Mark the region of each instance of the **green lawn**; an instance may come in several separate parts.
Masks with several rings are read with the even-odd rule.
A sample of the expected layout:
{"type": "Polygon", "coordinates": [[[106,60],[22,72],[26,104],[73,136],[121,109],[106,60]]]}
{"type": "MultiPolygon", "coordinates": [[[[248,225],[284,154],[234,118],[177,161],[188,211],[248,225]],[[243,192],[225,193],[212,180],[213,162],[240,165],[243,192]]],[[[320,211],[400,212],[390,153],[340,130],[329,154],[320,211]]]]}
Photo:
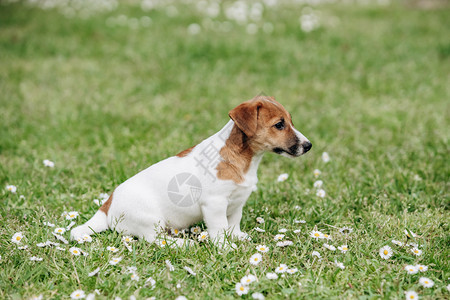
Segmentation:
{"type": "Polygon", "coordinates": [[[234,288],[244,275],[253,274],[257,279],[242,298],[251,299],[255,291],[270,299],[405,299],[405,291],[415,291],[423,299],[448,299],[450,295],[449,175],[450,55],[450,7],[439,1],[427,10],[417,0],[380,5],[377,1],[310,5],[280,1],[262,1],[263,5],[248,4],[247,21],[231,20],[233,1],[214,2],[162,1],[150,11],[139,1],[125,1],[117,6],[92,7],[87,0],[77,2],[80,8],[70,10],[61,5],[47,10],[38,6],[46,1],[37,0],[34,4],[0,2],[0,299],[25,299],[41,295],[46,299],[68,299],[77,288],[88,294],[98,290],[97,298],[174,299],[182,294],[189,299],[240,298],[234,288]],[[37,247],[38,242],[56,241],[46,221],[65,228],[71,222],[60,215],[65,211],[78,211],[77,225],[87,221],[99,207],[93,202],[102,193],[110,193],[116,186],[139,171],[210,136],[226,124],[230,109],[260,93],[274,96],[291,112],[295,126],[314,143],[311,152],[295,160],[267,153],[259,168],[259,189],[247,200],[241,227],[254,239],[250,242],[236,242],[237,250],[222,250],[209,243],[199,243],[188,249],[173,249],[135,240],[129,253],[118,233],[110,231],[93,236],[92,243],[61,243],[59,247],[37,247]],[[270,248],[259,265],[250,265],[249,260],[260,244],[270,248]],[[280,273],[278,280],[265,277],[281,264],[298,269],[295,274],[280,273]],[[278,248],[274,237],[283,228],[287,229],[284,240],[293,241],[293,245],[278,248]],[[391,240],[417,243],[422,254],[416,257],[408,246],[398,247],[391,240]],[[418,264],[428,266],[427,272],[410,275],[403,267],[418,264]],[[309,236],[314,228],[332,236],[332,240],[315,240],[309,236]],[[393,257],[384,260],[379,254],[380,247],[388,245],[393,249],[393,257]],[[322,179],[326,197],[317,197],[313,183],[322,179]],[[323,248],[325,242],[336,247],[348,244],[348,253],[323,248]],[[434,280],[434,286],[426,289],[418,283],[421,276],[434,280]],[[89,256],[73,256],[68,250],[77,246],[89,256]],[[25,236],[19,245],[10,241],[17,231],[25,236]],[[352,234],[340,234],[340,227],[352,227],[352,234]],[[276,181],[282,172],[290,175],[285,182],[276,181]],[[44,167],[43,159],[54,161],[54,168],[44,167]],[[405,228],[418,236],[407,241],[405,228]],[[117,265],[108,264],[113,257],[123,257],[117,265]],[[136,281],[126,269],[135,265],[136,281]],[[331,157],[327,164],[321,159],[324,151],[331,157]],[[120,251],[112,254],[105,247],[116,246],[120,251]],[[17,186],[16,194],[6,190],[7,185],[17,186]],[[195,277],[182,268],[187,266],[195,270],[195,277]],[[334,264],[335,260],[346,265],[343,271],[334,264]],[[99,267],[99,273],[89,278],[88,274],[99,267]],[[313,250],[321,253],[321,260],[312,255],[313,250]],[[173,272],[167,267],[166,259],[174,265],[173,272]],[[264,224],[257,223],[256,217],[264,217],[264,224]],[[155,279],[154,289],[146,279],[155,279]],[[44,260],[31,262],[33,255],[44,260]],[[266,230],[262,233],[255,231],[255,226],[266,230]],[[315,178],[314,169],[322,173],[315,178]]]}

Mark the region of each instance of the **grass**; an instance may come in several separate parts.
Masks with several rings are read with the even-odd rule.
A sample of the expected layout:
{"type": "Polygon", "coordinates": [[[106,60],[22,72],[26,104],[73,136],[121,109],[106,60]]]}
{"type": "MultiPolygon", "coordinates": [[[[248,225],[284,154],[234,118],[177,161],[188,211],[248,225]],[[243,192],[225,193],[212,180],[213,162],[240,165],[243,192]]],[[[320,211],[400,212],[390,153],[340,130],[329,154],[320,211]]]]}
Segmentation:
{"type": "MultiPolygon", "coordinates": [[[[449,209],[448,186],[449,113],[450,27],[448,6],[427,10],[401,3],[387,5],[321,4],[313,8],[322,25],[307,34],[300,29],[299,16],[305,13],[304,6],[284,3],[264,10],[264,19],[256,24],[273,23],[273,33],[246,34],[246,26],[232,21],[230,32],[216,30],[226,19],[223,14],[208,21],[193,5],[176,3],[143,12],[138,2],[128,1],[110,11],[96,12],[88,16],[65,17],[60,8],[46,10],[22,3],[0,3],[0,186],[17,185],[17,194],[0,189],[0,298],[19,299],[41,295],[45,298],[67,299],[76,288],[92,294],[97,288],[101,298],[127,297],[168,299],[183,295],[190,299],[211,298],[236,298],[235,285],[247,273],[256,275],[259,281],[251,284],[247,300],[253,292],[263,293],[267,299],[292,298],[335,299],[401,299],[407,290],[416,290],[422,299],[449,299],[449,209]],[[259,190],[248,199],[241,225],[254,239],[250,242],[237,242],[237,251],[223,251],[208,243],[185,249],[162,248],[139,240],[134,242],[132,254],[126,250],[119,234],[110,231],[96,235],[92,243],[77,245],[90,256],[72,256],[67,250],[77,243],[61,244],[66,251],[36,247],[37,243],[55,239],[43,220],[65,227],[70,223],[61,216],[62,211],[78,211],[77,225],[85,221],[98,209],[93,201],[101,192],[111,192],[117,185],[146,167],[193,145],[219,130],[228,120],[227,113],[231,108],[261,92],[275,96],[291,112],[296,127],[312,141],[314,147],[306,156],[291,160],[271,154],[266,154],[259,168],[259,190]],[[348,244],[350,250],[345,254],[329,251],[308,235],[315,228],[332,235],[332,245],[348,244]],[[417,257],[407,250],[391,244],[392,238],[406,243],[405,228],[419,234],[415,240],[424,254],[417,257]],[[274,280],[267,280],[265,275],[282,263],[298,268],[299,272],[274,280]],[[258,244],[265,244],[271,248],[257,267],[247,262],[258,244]],[[284,248],[277,247],[273,237],[280,228],[287,228],[286,238],[295,244],[284,248]],[[403,266],[416,263],[427,265],[430,269],[424,274],[407,275],[403,266]],[[23,232],[28,249],[22,251],[10,241],[15,232],[23,232]],[[395,250],[392,258],[384,261],[377,252],[387,244],[395,250]],[[326,197],[316,197],[313,182],[323,180],[326,197]],[[417,283],[420,276],[430,277],[436,284],[427,290],[417,283]],[[189,35],[186,29],[190,23],[201,23],[201,34],[189,35]],[[136,266],[140,281],[132,281],[125,266],[136,266]],[[151,17],[151,25],[132,27],[143,16],[151,17]],[[355,230],[347,237],[337,230],[345,225],[355,230]],[[115,255],[124,259],[114,267],[107,262],[115,255]],[[45,158],[55,161],[55,168],[45,168],[42,163],[45,158]],[[286,181],[278,183],[276,179],[281,172],[290,174],[286,181]],[[149,276],[157,281],[154,289],[144,283],[149,276]],[[325,164],[320,157],[325,150],[332,160],[325,164]],[[98,267],[102,268],[98,275],[89,278],[87,274],[98,267]],[[108,253],[106,246],[119,247],[120,253],[108,253]],[[335,259],[345,264],[344,271],[333,265],[335,259]],[[190,266],[198,275],[192,276],[182,269],[190,266]],[[168,258],[174,266],[175,271],[169,271],[165,262],[168,258]],[[314,259],[312,251],[321,252],[322,260],[314,259]],[[29,261],[31,255],[43,258],[42,262],[29,261]],[[265,234],[254,231],[256,225],[265,228],[265,234]],[[318,179],[312,174],[315,168],[322,170],[318,179]],[[265,224],[256,224],[256,217],[264,217],[265,224]]],[[[232,4],[226,0],[221,7],[232,4]]]]}

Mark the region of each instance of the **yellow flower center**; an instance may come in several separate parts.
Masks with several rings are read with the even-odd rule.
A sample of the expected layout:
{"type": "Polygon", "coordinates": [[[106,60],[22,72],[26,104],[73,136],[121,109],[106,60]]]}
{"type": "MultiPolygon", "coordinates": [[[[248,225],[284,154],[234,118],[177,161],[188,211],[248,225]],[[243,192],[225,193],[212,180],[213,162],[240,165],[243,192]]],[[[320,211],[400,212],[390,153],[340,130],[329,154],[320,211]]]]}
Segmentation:
{"type": "Polygon", "coordinates": [[[244,291],[244,287],[242,285],[240,288],[240,291],[244,291]]]}
{"type": "Polygon", "coordinates": [[[420,270],[424,269],[422,268],[424,267],[419,267],[420,270]]]}
{"type": "Polygon", "coordinates": [[[162,241],[162,244],[165,245],[166,243],[166,241],[162,241]]]}
{"type": "Polygon", "coordinates": [[[389,253],[388,250],[384,250],[383,252],[385,256],[386,255],[389,253]]]}
{"type": "Polygon", "coordinates": [[[201,238],[204,239],[207,237],[204,235],[202,235],[201,238]]]}
{"type": "Polygon", "coordinates": [[[79,252],[76,250],[74,250],[73,253],[77,254],[79,252]]]}
{"type": "MultiPolygon", "coordinates": [[[[349,249],[347,247],[343,247],[343,250],[347,251],[349,249]]],[[[385,251],[386,251],[386,250],[385,249],[385,251]]],[[[386,254],[386,253],[385,252],[385,254],[386,254]]]]}
{"type": "Polygon", "coordinates": [[[70,217],[73,218],[76,216],[72,214],[71,213],[70,217]]]}
{"type": "Polygon", "coordinates": [[[410,299],[414,299],[414,295],[410,295],[410,299]]]}
{"type": "Polygon", "coordinates": [[[327,238],[329,236],[327,234],[323,234],[325,235],[323,236],[327,238]]]}
{"type": "Polygon", "coordinates": [[[255,256],[254,261],[258,261],[258,258],[256,257],[255,256]]]}
{"type": "Polygon", "coordinates": [[[426,284],[430,283],[428,281],[424,281],[425,285],[426,284]]]}
{"type": "Polygon", "coordinates": [[[175,234],[178,234],[178,230],[176,228],[174,231],[175,234]]]}
{"type": "Polygon", "coordinates": [[[74,296],[76,297],[80,297],[80,293],[78,293],[74,296]]]}
{"type": "Polygon", "coordinates": [[[318,233],[314,233],[314,236],[319,237],[321,235],[318,233]]]}
{"type": "Polygon", "coordinates": [[[414,250],[414,253],[418,253],[419,251],[418,250],[414,250]]]}
{"type": "Polygon", "coordinates": [[[18,235],[16,238],[17,241],[20,241],[21,239],[20,235],[19,237],[18,235]]]}

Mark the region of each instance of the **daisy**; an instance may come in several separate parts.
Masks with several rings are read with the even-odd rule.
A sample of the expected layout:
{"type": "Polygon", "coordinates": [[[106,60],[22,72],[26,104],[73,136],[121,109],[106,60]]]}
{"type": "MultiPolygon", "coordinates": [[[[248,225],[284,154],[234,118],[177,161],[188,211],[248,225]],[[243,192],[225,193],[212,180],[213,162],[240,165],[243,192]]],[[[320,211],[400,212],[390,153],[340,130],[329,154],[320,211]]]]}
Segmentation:
{"type": "Polygon", "coordinates": [[[393,255],[393,251],[392,251],[391,247],[387,246],[385,246],[381,248],[380,247],[379,254],[383,259],[388,259],[393,255]]]}
{"type": "Polygon", "coordinates": [[[62,236],[53,232],[52,234],[59,240],[63,242],[64,244],[68,244],[67,238],[66,240],[63,236],[62,236]]]}
{"type": "Polygon", "coordinates": [[[417,243],[409,242],[405,245],[413,248],[418,248],[419,246],[417,243]]]}
{"type": "Polygon", "coordinates": [[[343,263],[339,262],[336,260],[335,259],[334,263],[337,267],[343,270],[344,268],[345,270],[345,267],[343,263]]]}
{"type": "MultiPolygon", "coordinates": [[[[299,210],[301,209],[301,206],[297,205],[294,207],[294,209],[299,210]]],[[[308,189],[308,191],[309,191],[309,190],[308,189]]]]}
{"type": "Polygon", "coordinates": [[[317,251],[313,251],[312,254],[312,256],[315,256],[320,259],[321,258],[321,254],[317,251]]]}
{"type": "Polygon", "coordinates": [[[249,262],[253,265],[258,265],[262,260],[262,255],[260,253],[256,253],[250,257],[249,262]]]}
{"type": "Polygon", "coordinates": [[[73,299],[80,299],[85,298],[85,292],[82,290],[75,290],[77,291],[72,292],[70,296],[72,300],[73,299]]]}
{"type": "Polygon", "coordinates": [[[336,249],[336,247],[335,246],[324,243],[323,246],[327,249],[332,250],[330,251],[335,251],[336,249]]]}
{"type": "Polygon", "coordinates": [[[415,266],[420,272],[426,272],[428,270],[428,266],[423,265],[419,264],[415,266]]]}
{"type": "Polygon", "coordinates": [[[99,198],[101,198],[103,200],[107,200],[109,197],[110,196],[106,193],[101,193],[99,194],[99,198]]]}
{"type": "Polygon", "coordinates": [[[130,277],[131,279],[131,280],[135,281],[139,281],[139,277],[136,273],[132,273],[130,277]]]}
{"type": "Polygon", "coordinates": [[[339,232],[342,234],[349,234],[353,232],[353,228],[347,227],[345,226],[341,228],[340,227],[339,232]]]}
{"type": "Polygon", "coordinates": [[[315,239],[316,239],[322,238],[323,234],[320,231],[314,230],[312,232],[311,230],[310,237],[311,237],[315,239]]]}
{"type": "Polygon", "coordinates": [[[318,189],[316,192],[316,196],[321,197],[319,198],[323,198],[327,195],[326,194],[325,190],[321,189],[318,189]]]}
{"type": "Polygon", "coordinates": [[[281,174],[279,175],[277,180],[278,182],[282,182],[288,179],[289,175],[286,173],[281,174]]]}
{"type": "Polygon", "coordinates": [[[332,238],[330,235],[323,233],[321,238],[329,240],[333,239],[332,238]]]}
{"type": "Polygon", "coordinates": [[[420,181],[423,179],[417,174],[415,174],[413,178],[415,181],[420,181]]]}
{"type": "Polygon", "coordinates": [[[70,211],[72,212],[67,212],[67,214],[65,216],[66,220],[71,220],[77,218],[79,215],[79,213],[75,211],[70,211]]]}
{"type": "Polygon", "coordinates": [[[190,267],[186,266],[182,268],[187,271],[187,272],[193,276],[196,276],[197,275],[190,267]]]}
{"type": "Polygon", "coordinates": [[[267,273],[266,276],[267,278],[272,280],[273,279],[278,279],[278,275],[275,273],[267,273]]]}
{"type": "Polygon", "coordinates": [[[316,188],[321,188],[323,184],[323,181],[322,180],[318,180],[316,181],[315,181],[313,185],[315,189],[316,188]]]}
{"type": "Polygon", "coordinates": [[[55,227],[55,224],[48,222],[44,221],[43,224],[50,227],[55,227]]]}
{"type": "Polygon", "coordinates": [[[294,223],[299,224],[304,224],[307,222],[304,220],[294,220],[294,223]]]}
{"type": "Polygon", "coordinates": [[[159,246],[161,247],[165,247],[167,245],[167,241],[165,240],[159,240],[159,246]]]}
{"type": "Polygon", "coordinates": [[[315,169],[313,172],[314,177],[316,177],[316,178],[320,176],[321,172],[319,169],[315,169]]]}
{"type": "Polygon", "coordinates": [[[62,251],[63,251],[67,250],[61,247],[57,246],[55,249],[62,251]]]}
{"type": "Polygon", "coordinates": [[[410,230],[408,231],[406,228],[404,231],[405,235],[409,238],[411,238],[410,233],[412,234],[412,238],[413,236],[414,238],[418,236],[413,232],[410,230]]]}
{"type": "Polygon", "coordinates": [[[53,168],[55,166],[54,162],[51,161],[47,159],[46,159],[42,161],[44,162],[43,163],[45,167],[53,168]]]}
{"type": "Polygon", "coordinates": [[[250,274],[245,276],[240,280],[240,283],[244,285],[248,285],[255,281],[256,281],[256,277],[254,275],[250,274]]]}
{"type": "Polygon", "coordinates": [[[7,185],[6,188],[6,190],[14,194],[16,193],[17,189],[17,187],[13,185],[7,185]]]}
{"type": "Polygon", "coordinates": [[[407,273],[412,275],[418,273],[419,269],[415,266],[411,265],[407,265],[406,267],[405,265],[405,271],[406,269],[407,273]]]}
{"type": "Polygon", "coordinates": [[[426,288],[430,288],[434,286],[434,282],[430,279],[425,277],[421,277],[419,280],[419,282],[422,286],[426,288]]]}
{"type": "Polygon", "coordinates": [[[36,256],[32,256],[31,258],[30,256],[30,261],[41,261],[44,259],[36,256]]]}
{"type": "Polygon", "coordinates": [[[422,250],[421,250],[417,248],[412,248],[411,251],[414,255],[419,256],[422,254],[422,250]]]}
{"type": "Polygon", "coordinates": [[[40,243],[36,244],[37,247],[41,247],[42,248],[47,246],[47,244],[45,243],[40,243]]]}
{"type": "Polygon", "coordinates": [[[276,246],[277,245],[279,247],[284,247],[293,245],[293,242],[291,241],[285,240],[287,241],[283,241],[277,242],[276,246]]]}
{"type": "Polygon", "coordinates": [[[236,293],[240,296],[241,296],[248,293],[249,289],[249,287],[245,285],[241,284],[243,283],[238,282],[237,284],[236,282],[236,288],[235,286],[236,293]]]}
{"type": "Polygon", "coordinates": [[[414,300],[419,299],[419,298],[418,294],[414,291],[409,291],[405,292],[405,294],[406,300],[414,300]]]}
{"type": "Polygon", "coordinates": [[[81,249],[80,249],[76,247],[71,247],[69,250],[70,253],[75,256],[79,256],[82,252],[81,249]]]}
{"type": "Polygon", "coordinates": [[[109,262],[110,265],[115,265],[119,263],[122,259],[122,257],[115,257],[117,258],[112,258],[109,262]]]}
{"type": "Polygon", "coordinates": [[[90,236],[91,235],[85,234],[78,239],[78,243],[79,243],[90,242],[88,243],[92,242],[92,237],[90,236]]]}
{"type": "Polygon", "coordinates": [[[88,277],[91,277],[97,275],[100,270],[99,266],[98,268],[97,268],[88,274],[88,277]]]}
{"type": "Polygon", "coordinates": [[[19,246],[18,249],[20,250],[24,250],[28,248],[28,245],[23,245],[25,246],[19,246]]]}
{"type": "Polygon", "coordinates": [[[258,232],[262,232],[261,233],[265,232],[265,230],[258,227],[255,227],[254,230],[258,232]]]}
{"type": "Polygon", "coordinates": [[[263,218],[261,217],[257,217],[256,220],[259,224],[261,224],[265,222],[263,218]]]}
{"type": "Polygon", "coordinates": [[[299,229],[297,229],[292,232],[297,234],[301,232],[301,230],[299,229]]]}
{"type": "Polygon", "coordinates": [[[175,228],[171,228],[171,234],[175,236],[178,236],[180,234],[180,230],[175,228]]]}
{"type": "Polygon", "coordinates": [[[42,294],[38,296],[34,296],[29,299],[31,300],[42,300],[43,299],[43,295],[42,294]]]}
{"type": "Polygon", "coordinates": [[[280,266],[275,269],[275,273],[284,273],[286,272],[288,268],[286,264],[280,264],[280,266]]]}
{"type": "Polygon", "coordinates": [[[198,237],[198,241],[201,242],[205,242],[208,238],[208,232],[204,231],[203,233],[202,231],[198,237]]]}
{"type": "Polygon", "coordinates": [[[296,268],[290,268],[292,269],[287,269],[286,273],[291,274],[293,274],[297,272],[299,270],[296,268]]]}
{"type": "Polygon", "coordinates": [[[120,250],[115,247],[111,246],[107,246],[107,250],[113,253],[115,253],[119,251],[120,250]]]}
{"type": "Polygon", "coordinates": [[[405,244],[401,242],[402,241],[392,240],[391,242],[396,245],[401,247],[405,244]]]}
{"type": "Polygon", "coordinates": [[[346,253],[349,249],[347,245],[341,245],[343,246],[338,246],[338,251],[339,249],[342,253],[346,253]]]}
{"type": "Polygon", "coordinates": [[[264,300],[265,298],[266,297],[262,294],[258,292],[256,292],[252,294],[252,298],[258,300],[264,300]]]}
{"type": "Polygon", "coordinates": [[[278,241],[282,240],[285,236],[284,234],[277,234],[276,236],[275,234],[274,240],[278,241]]]}
{"type": "Polygon", "coordinates": [[[322,154],[322,158],[323,162],[327,163],[328,162],[330,161],[330,158],[328,153],[327,152],[323,152],[322,154]]]}
{"type": "Polygon", "coordinates": [[[19,244],[23,238],[23,236],[22,232],[18,232],[16,233],[12,236],[11,241],[14,243],[19,244]]]}
{"type": "Polygon", "coordinates": [[[190,233],[196,234],[200,234],[201,232],[201,228],[198,226],[194,227],[192,227],[190,231],[192,232],[190,233]]]}
{"type": "Polygon", "coordinates": [[[151,289],[154,289],[156,284],[156,281],[151,277],[150,277],[145,281],[145,285],[151,285],[151,289]]]}
{"type": "Polygon", "coordinates": [[[60,234],[64,234],[66,230],[65,228],[55,228],[54,233],[60,234]]]}
{"type": "Polygon", "coordinates": [[[280,233],[286,233],[287,231],[287,229],[286,228],[282,228],[278,230],[280,233]]]}
{"type": "Polygon", "coordinates": [[[133,242],[134,240],[132,236],[123,236],[122,239],[122,241],[129,243],[129,242],[133,242]]]}
{"type": "Polygon", "coordinates": [[[262,253],[265,253],[269,251],[269,247],[268,247],[265,245],[258,245],[256,248],[256,250],[262,253]]]}

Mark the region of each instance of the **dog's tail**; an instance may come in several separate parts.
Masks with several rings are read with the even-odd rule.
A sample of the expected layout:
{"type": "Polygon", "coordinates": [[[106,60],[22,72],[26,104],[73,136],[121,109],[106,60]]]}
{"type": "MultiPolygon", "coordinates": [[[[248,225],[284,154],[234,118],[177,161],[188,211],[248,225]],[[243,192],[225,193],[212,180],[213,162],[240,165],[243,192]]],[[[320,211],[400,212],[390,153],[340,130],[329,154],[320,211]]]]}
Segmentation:
{"type": "Polygon", "coordinates": [[[113,193],[109,198],[99,209],[90,220],[89,219],[86,223],[71,230],[71,234],[70,235],[72,240],[78,240],[83,238],[83,236],[88,235],[90,236],[93,233],[97,233],[105,230],[109,228],[107,217],[108,212],[112,201],[113,193]]]}

